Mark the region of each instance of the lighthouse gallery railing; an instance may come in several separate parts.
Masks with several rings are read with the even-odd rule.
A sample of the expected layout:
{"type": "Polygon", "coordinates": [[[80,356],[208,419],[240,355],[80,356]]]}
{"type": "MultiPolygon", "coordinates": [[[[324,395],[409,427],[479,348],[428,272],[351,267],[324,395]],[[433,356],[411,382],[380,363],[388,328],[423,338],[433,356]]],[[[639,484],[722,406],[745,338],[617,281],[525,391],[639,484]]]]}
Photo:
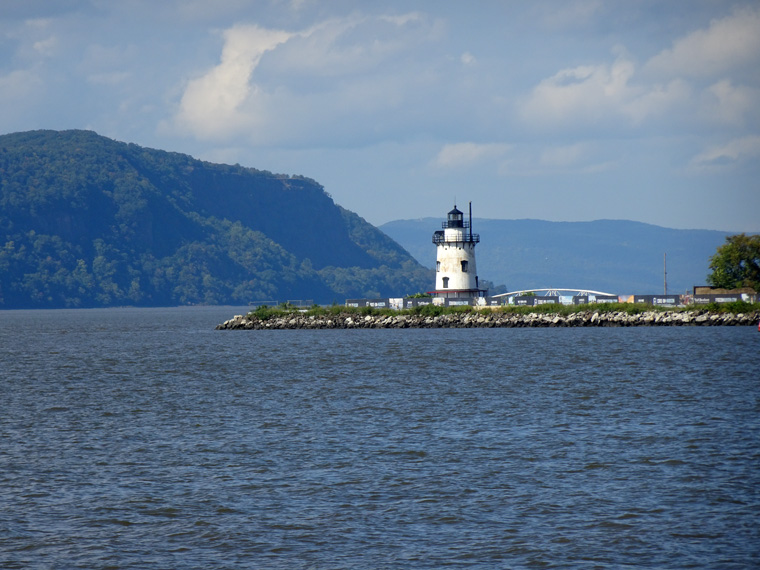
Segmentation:
{"type": "Polygon", "coordinates": [[[432,240],[434,244],[449,243],[479,243],[480,239],[479,234],[472,234],[463,232],[461,238],[451,238],[447,239],[443,231],[436,231],[433,236],[432,240]]]}

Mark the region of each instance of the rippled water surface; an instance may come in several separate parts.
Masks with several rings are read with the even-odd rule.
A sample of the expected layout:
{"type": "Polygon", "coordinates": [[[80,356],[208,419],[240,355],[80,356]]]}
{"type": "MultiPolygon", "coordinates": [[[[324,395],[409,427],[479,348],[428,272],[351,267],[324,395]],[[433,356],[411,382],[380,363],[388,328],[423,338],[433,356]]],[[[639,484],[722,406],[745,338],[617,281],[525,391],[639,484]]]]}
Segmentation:
{"type": "Polygon", "coordinates": [[[0,568],[304,568],[758,568],[760,564],[760,337],[756,328],[512,329],[298,331],[213,331],[213,327],[241,309],[209,308],[0,312],[0,568]]]}

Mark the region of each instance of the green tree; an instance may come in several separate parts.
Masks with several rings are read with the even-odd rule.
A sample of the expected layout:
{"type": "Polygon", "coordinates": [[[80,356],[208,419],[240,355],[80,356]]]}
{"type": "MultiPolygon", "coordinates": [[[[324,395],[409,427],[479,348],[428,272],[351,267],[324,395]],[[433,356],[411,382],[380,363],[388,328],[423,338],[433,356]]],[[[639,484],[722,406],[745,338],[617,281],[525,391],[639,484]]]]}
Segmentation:
{"type": "Polygon", "coordinates": [[[748,236],[743,233],[738,235],[730,236],[726,238],[727,243],[717,248],[716,253],[711,257],[709,268],[713,271],[707,278],[708,284],[717,287],[731,289],[745,287],[751,287],[756,291],[760,291],[760,235],[752,235],[748,236]]]}
{"type": "Polygon", "coordinates": [[[317,182],[301,176],[291,177],[243,167],[202,162],[188,156],[126,144],[84,131],[37,131],[0,135],[0,309],[137,305],[154,306],[195,303],[211,304],[290,299],[313,299],[319,302],[342,301],[348,297],[399,296],[407,291],[424,290],[435,280],[431,271],[418,264],[402,247],[354,213],[339,207],[317,182]]]}

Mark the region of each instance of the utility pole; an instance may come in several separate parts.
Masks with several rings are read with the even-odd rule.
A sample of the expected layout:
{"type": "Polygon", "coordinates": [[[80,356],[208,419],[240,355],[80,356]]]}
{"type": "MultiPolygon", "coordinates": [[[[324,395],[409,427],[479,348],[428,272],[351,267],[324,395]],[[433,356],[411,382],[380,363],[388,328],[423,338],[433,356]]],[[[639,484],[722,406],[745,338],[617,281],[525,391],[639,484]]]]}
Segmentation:
{"type": "Polygon", "coordinates": [[[665,252],[664,255],[664,295],[667,295],[667,262],[666,258],[667,254],[665,252]]]}

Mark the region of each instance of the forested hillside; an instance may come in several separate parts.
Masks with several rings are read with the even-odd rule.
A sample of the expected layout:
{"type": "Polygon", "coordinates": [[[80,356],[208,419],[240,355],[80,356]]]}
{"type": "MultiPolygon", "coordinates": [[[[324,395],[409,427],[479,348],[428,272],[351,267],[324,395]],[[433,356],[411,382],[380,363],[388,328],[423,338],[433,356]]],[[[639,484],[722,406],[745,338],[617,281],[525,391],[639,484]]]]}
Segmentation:
{"type": "Polygon", "coordinates": [[[345,298],[412,294],[429,288],[434,277],[395,242],[354,213],[337,206],[319,184],[305,177],[281,175],[244,167],[208,163],[187,156],[114,141],[88,131],[35,131],[0,136],[0,308],[86,307],[124,305],[149,306],[188,304],[244,304],[252,301],[308,299],[324,303],[343,302],[345,298]]]}

